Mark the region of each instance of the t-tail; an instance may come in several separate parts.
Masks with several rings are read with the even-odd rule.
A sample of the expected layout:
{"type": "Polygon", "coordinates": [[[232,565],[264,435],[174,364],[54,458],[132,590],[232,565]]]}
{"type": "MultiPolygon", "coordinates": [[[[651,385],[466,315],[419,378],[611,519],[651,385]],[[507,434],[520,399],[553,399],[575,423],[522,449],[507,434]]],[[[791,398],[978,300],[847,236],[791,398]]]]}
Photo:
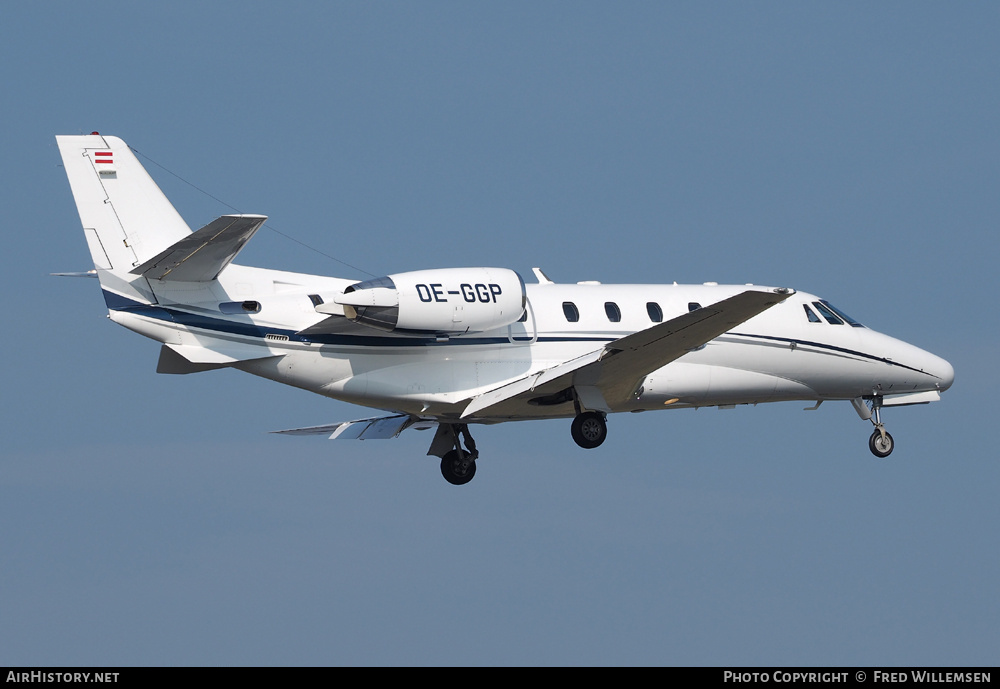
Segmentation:
{"type": "Polygon", "coordinates": [[[125,303],[157,304],[157,292],[167,281],[204,282],[214,280],[267,218],[255,215],[233,215],[223,216],[193,233],[141,164],[126,143],[118,138],[96,134],[56,137],[60,152],[84,230],[85,236],[109,309],[125,303]]]}

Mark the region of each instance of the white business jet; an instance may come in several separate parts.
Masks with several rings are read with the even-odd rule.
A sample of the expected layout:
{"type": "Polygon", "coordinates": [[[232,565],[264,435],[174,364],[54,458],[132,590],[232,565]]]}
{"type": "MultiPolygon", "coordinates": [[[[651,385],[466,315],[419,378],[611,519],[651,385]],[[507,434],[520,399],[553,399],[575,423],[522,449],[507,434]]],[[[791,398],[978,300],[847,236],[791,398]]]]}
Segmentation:
{"type": "Polygon", "coordinates": [[[935,402],[954,380],[953,366],[939,357],[865,327],[822,298],[783,287],[717,285],[605,285],[594,282],[556,284],[535,268],[536,284],[527,284],[513,270],[486,267],[421,270],[361,281],[248,267],[231,262],[267,218],[259,215],[224,215],[193,233],[122,139],[97,134],[56,137],[92,258],[112,321],[161,343],[157,372],[177,375],[229,367],[387,413],[378,417],[279,432],[356,439],[391,438],[408,428],[435,429],[428,454],[440,457],[444,479],[459,486],[473,479],[479,454],[469,426],[530,419],[571,418],[572,439],[584,449],[604,443],[609,413],[800,400],[818,405],[827,400],[849,400],[861,418],[875,425],[868,446],[877,457],[889,456],[894,444],[880,417],[884,407],[935,402]]]}

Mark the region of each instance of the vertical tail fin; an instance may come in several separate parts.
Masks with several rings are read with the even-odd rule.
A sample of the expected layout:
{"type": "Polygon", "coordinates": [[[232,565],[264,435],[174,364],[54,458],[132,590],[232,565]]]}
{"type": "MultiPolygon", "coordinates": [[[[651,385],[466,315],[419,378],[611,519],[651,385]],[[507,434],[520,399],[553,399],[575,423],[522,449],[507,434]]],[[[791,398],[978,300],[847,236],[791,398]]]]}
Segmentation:
{"type": "Polygon", "coordinates": [[[155,298],[145,278],[128,273],[192,232],[143,167],[124,141],[116,137],[93,134],[78,136],[56,136],[57,142],[94,264],[107,298],[109,292],[140,302],[155,303],[155,298]]]}

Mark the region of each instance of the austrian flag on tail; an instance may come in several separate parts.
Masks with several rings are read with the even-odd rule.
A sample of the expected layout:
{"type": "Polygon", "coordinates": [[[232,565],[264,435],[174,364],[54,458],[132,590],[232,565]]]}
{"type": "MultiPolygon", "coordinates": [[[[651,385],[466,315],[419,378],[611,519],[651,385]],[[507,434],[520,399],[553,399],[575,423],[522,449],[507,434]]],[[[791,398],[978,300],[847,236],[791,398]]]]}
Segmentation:
{"type": "Polygon", "coordinates": [[[94,154],[94,162],[98,164],[102,163],[107,164],[113,164],[113,151],[96,151],[94,154]]]}

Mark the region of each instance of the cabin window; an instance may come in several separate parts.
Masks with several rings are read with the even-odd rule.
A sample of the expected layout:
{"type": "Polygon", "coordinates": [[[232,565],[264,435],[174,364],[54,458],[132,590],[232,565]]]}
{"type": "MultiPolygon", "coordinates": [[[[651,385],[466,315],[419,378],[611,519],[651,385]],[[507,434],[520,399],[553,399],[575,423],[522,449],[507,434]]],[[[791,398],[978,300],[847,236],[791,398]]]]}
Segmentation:
{"type": "Polygon", "coordinates": [[[689,302],[688,305],[689,312],[691,312],[699,309],[702,308],[699,302],[689,302]]]}
{"type": "Polygon", "coordinates": [[[621,313],[619,307],[613,302],[606,302],[604,306],[606,314],[610,322],[616,323],[621,321],[621,313]]]}
{"type": "Polygon", "coordinates": [[[310,294],[308,296],[311,302],[314,306],[318,306],[324,303],[323,299],[317,294],[310,294]]]}
{"type": "Polygon", "coordinates": [[[819,317],[816,314],[807,304],[802,304],[808,319],[811,323],[820,323],[821,321],[819,317]]]}
{"type": "Polygon", "coordinates": [[[813,305],[826,320],[829,324],[840,325],[844,324],[844,321],[839,318],[836,314],[820,302],[813,302],[813,305]]]}
{"type": "Polygon", "coordinates": [[[647,313],[651,321],[655,323],[659,323],[663,321],[663,314],[659,305],[655,302],[648,302],[646,305],[647,313]]]}
{"type": "Polygon", "coordinates": [[[863,328],[864,326],[825,300],[820,300],[820,304],[824,305],[853,327],[859,327],[863,328]]]}
{"type": "Polygon", "coordinates": [[[568,322],[574,323],[579,321],[579,311],[573,302],[563,302],[563,312],[568,322]]]}

